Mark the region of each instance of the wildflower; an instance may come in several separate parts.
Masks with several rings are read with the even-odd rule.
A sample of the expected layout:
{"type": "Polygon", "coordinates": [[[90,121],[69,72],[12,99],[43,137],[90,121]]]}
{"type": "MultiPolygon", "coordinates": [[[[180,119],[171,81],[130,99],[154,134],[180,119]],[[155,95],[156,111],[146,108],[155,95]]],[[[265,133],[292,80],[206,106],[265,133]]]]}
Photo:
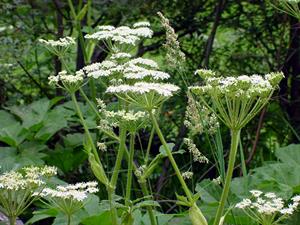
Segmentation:
{"type": "Polygon", "coordinates": [[[57,40],[51,40],[39,39],[38,41],[42,44],[52,53],[60,57],[64,55],[71,46],[76,44],[75,39],[72,37],[64,37],[57,40]]]}
{"type": "Polygon", "coordinates": [[[212,180],[212,182],[218,185],[222,184],[221,183],[221,176],[218,176],[218,177],[212,180]]]}
{"type": "Polygon", "coordinates": [[[244,199],[239,203],[237,203],[235,207],[238,208],[243,209],[249,207],[252,203],[250,199],[244,199]]]}
{"type": "Polygon", "coordinates": [[[97,142],[97,146],[100,151],[105,152],[107,151],[107,147],[105,143],[101,142],[97,142]]]}
{"type": "Polygon", "coordinates": [[[119,53],[112,54],[110,58],[114,60],[116,59],[120,59],[131,58],[132,57],[131,54],[123,52],[117,52],[119,53]]]}
{"type": "Polygon", "coordinates": [[[135,28],[140,27],[150,27],[150,23],[146,21],[139,21],[141,22],[137,22],[133,24],[134,29],[135,28]]]}
{"type": "Polygon", "coordinates": [[[46,188],[40,192],[36,192],[35,195],[42,197],[44,203],[54,208],[58,208],[61,212],[65,214],[67,218],[68,224],[72,224],[71,221],[72,215],[79,211],[84,205],[86,200],[90,194],[95,193],[99,191],[97,187],[97,182],[87,182],[85,183],[80,183],[64,185],[64,186],[60,185],[55,188],[46,188]]]}
{"type": "Polygon", "coordinates": [[[251,190],[250,193],[255,197],[259,197],[262,193],[263,195],[263,192],[258,190],[251,190]]]}
{"type": "Polygon", "coordinates": [[[275,193],[270,192],[265,194],[261,191],[257,190],[253,190],[249,192],[251,193],[253,199],[244,199],[240,202],[235,205],[236,208],[243,209],[247,215],[248,215],[254,220],[259,223],[263,225],[274,225],[278,222],[287,217],[293,214],[298,207],[300,198],[297,196],[293,197],[292,200],[293,203],[288,205],[288,207],[284,207],[284,201],[280,198],[277,197],[275,193]]]}
{"type": "Polygon", "coordinates": [[[29,166],[31,167],[26,167],[18,171],[12,171],[3,173],[0,177],[0,207],[2,212],[10,218],[10,221],[15,221],[18,216],[34,201],[39,197],[34,195],[34,192],[40,192],[45,186],[45,179],[55,175],[57,172],[57,168],[47,166],[41,167],[29,166]]]}
{"type": "Polygon", "coordinates": [[[277,87],[280,81],[283,77],[283,72],[272,73],[268,74],[264,77],[257,75],[248,76],[244,75],[237,77],[215,77],[215,72],[208,70],[198,70],[197,72],[204,80],[205,84],[202,86],[198,86],[190,87],[190,90],[198,96],[208,108],[215,112],[219,119],[225,123],[229,128],[240,129],[246,125],[261,109],[268,101],[273,92],[277,87]],[[216,110],[212,110],[204,96],[208,96],[211,100],[216,110]]]}
{"type": "Polygon", "coordinates": [[[122,93],[132,93],[143,94],[151,92],[155,92],[165,97],[169,97],[173,95],[173,93],[179,90],[179,87],[176,86],[171,84],[156,83],[138,82],[133,85],[125,85],[127,84],[116,86],[109,86],[106,92],[109,93],[117,93],[115,94],[122,93]]]}
{"type": "Polygon", "coordinates": [[[143,38],[148,38],[152,37],[153,33],[153,31],[149,28],[148,23],[138,23],[140,24],[135,24],[133,28],[127,27],[129,26],[121,26],[116,28],[112,26],[100,26],[98,27],[98,31],[92,34],[89,34],[85,35],[85,38],[90,39],[99,40],[107,42],[113,41],[119,44],[132,45],[136,45],[137,42],[143,38]]]}
{"type": "Polygon", "coordinates": [[[135,132],[141,128],[145,127],[147,124],[149,117],[148,113],[147,113],[143,111],[135,111],[131,110],[127,111],[123,110],[115,111],[110,111],[104,110],[106,111],[102,111],[104,117],[107,122],[113,127],[122,127],[131,132],[135,132]]]}
{"type": "Polygon", "coordinates": [[[88,182],[84,183],[80,183],[63,186],[57,186],[56,189],[48,188],[43,189],[43,191],[39,193],[36,192],[35,194],[44,198],[51,201],[69,200],[74,201],[81,202],[87,198],[89,193],[94,193],[98,192],[97,183],[98,182],[88,182]]]}
{"type": "Polygon", "coordinates": [[[57,47],[66,47],[70,45],[74,45],[76,43],[74,38],[72,37],[63,37],[65,38],[60,38],[60,39],[56,41],[54,40],[49,40],[39,39],[39,42],[46,45],[46,46],[57,47]]]}
{"type": "Polygon", "coordinates": [[[188,147],[189,152],[192,154],[194,162],[198,162],[197,161],[201,163],[208,163],[209,161],[199,150],[191,139],[187,138],[184,138],[184,142],[188,147]]]}
{"type": "Polygon", "coordinates": [[[84,74],[82,70],[77,71],[75,74],[76,75],[70,74],[68,74],[67,71],[63,70],[64,71],[59,72],[57,76],[51,76],[48,78],[49,82],[49,84],[52,84],[62,88],[65,89],[70,92],[74,92],[80,88],[83,84],[84,76],[84,74]]]}
{"type": "Polygon", "coordinates": [[[191,179],[193,176],[193,172],[185,171],[187,172],[182,173],[182,177],[185,179],[191,179]]]}

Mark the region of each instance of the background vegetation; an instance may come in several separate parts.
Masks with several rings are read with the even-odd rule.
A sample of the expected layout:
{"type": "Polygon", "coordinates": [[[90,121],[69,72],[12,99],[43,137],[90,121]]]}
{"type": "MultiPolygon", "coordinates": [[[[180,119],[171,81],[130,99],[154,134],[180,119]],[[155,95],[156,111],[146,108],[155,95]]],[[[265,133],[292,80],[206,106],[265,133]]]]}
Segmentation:
{"type": "MultiPolygon", "coordinates": [[[[81,19],[82,32],[87,33],[98,25],[130,25],[139,20],[148,20],[155,32],[153,40],[142,43],[139,47],[138,56],[146,55],[161,63],[162,68],[172,74],[172,82],[187,89],[176,69],[171,69],[162,63],[163,47],[165,32],[159,22],[157,12],[161,11],[168,18],[178,35],[182,50],[186,54],[188,68],[185,78],[190,85],[198,81],[193,71],[201,67],[215,70],[225,75],[260,74],[282,70],[285,74],[285,78],[280,85],[280,90],[274,94],[271,102],[242,132],[242,143],[235,172],[236,178],[233,183],[231,201],[241,198],[252,188],[275,190],[287,199],[292,195],[300,192],[300,177],[297,172],[300,164],[300,148],[297,144],[300,140],[300,81],[298,76],[300,72],[300,33],[298,21],[272,7],[269,1],[251,0],[167,0],[153,1],[131,0],[101,1],[93,0],[92,10],[81,19]],[[243,157],[246,167],[242,167],[243,157]],[[296,144],[281,148],[290,144],[296,144]]],[[[64,36],[70,36],[76,28],[66,0],[1,0],[0,7],[0,158],[1,171],[33,164],[43,164],[54,165],[59,168],[59,176],[62,180],[72,183],[93,177],[87,163],[87,157],[82,150],[83,132],[69,97],[63,92],[48,85],[48,76],[61,71],[61,62],[38,44],[38,38],[57,39],[64,36]]],[[[193,167],[194,177],[190,184],[203,194],[202,200],[208,213],[213,210],[221,192],[210,180],[219,177],[209,143],[205,135],[194,137],[195,143],[212,163],[206,164],[193,164],[189,154],[177,155],[181,169],[186,170],[193,167]]],[[[186,95],[183,91],[166,103],[163,110],[164,114],[162,127],[168,141],[175,144],[174,149],[181,150],[184,138],[189,134],[184,124],[185,109],[187,102],[186,95]]],[[[152,191],[165,213],[178,213],[174,199],[175,193],[180,191],[168,160],[166,158],[152,176],[152,191]]],[[[76,69],[82,68],[85,64],[80,41],[72,50],[72,56],[67,60],[76,62],[76,69]]],[[[93,114],[86,105],[80,104],[91,129],[96,128],[93,114]]],[[[230,139],[226,127],[220,130],[226,159],[230,139]]],[[[92,62],[102,61],[107,55],[100,47],[96,47],[92,56],[92,62]]],[[[146,130],[139,134],[139,141],[136,145],[144,149],[151,132],[146,130]]],[[[109,149],[106,155],[106,165],[108,169],[114,162],[114,149],[109,149]]],[[[160,143],[156,135],[150,152],[154,155],[159,152],[160,143]]],[[[86,4],[85,0],[72,1],[78,11],[86,4]]],[[[100,84],[96,93],[101,96],[100,84]]],[[[33,215],[29,212],[24,217],[29,218],[33,215]]],[[[95,138],[98,133],[94,130],[95,138]]],[[[120,184],[120,191],[124,184],[120,184]]]]}

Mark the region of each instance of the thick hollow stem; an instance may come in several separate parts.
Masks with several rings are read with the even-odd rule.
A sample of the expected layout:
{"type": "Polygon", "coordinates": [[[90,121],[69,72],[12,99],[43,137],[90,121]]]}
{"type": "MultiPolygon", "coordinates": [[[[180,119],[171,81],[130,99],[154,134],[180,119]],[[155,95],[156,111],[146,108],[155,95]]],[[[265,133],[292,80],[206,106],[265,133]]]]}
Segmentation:
{"type": "Polygon", "coordinates": [[[118,225],[117,215],[117,211],[115,206],[114,208],[113,199],[114,193],[114,189],[110,188],[107,189],[108,194],[108,198],[110,206],[111,217],[112,221],[112,225],[118,225]]]}
{"type": "MultiPolygon", "coordinates": [[[[156,119],[152,112],[150,111],[149,113],[150,115],[155,128],[156,132],[160,139],[171,163],[179,180],[184,191],[189,201],[189,202],[194,204],[194,200],[192,195],[186,183],[183,178],[181,173],[174,158],[170,149],[160,129],[156,119]]],[[[206,225],[207,223],[206,219],[205,218],[202,214],[202,213],[199,208],[198,214],[202,216],[197,217],[199,218],[199,225],[206,225]]]]}
{"type": "Polygon", "coordinates": [[[135,133],[131,133],[130,136],[130,143],[129,158],[128,163],[127,180],[126,190],[125,201],[125,205],[128,206],[129,206],[130,202],[131,194],[132,176],[133,168],[134,148],[135,133]]]}
{"type": "MultiPolygon", "coordinates": [[[[150,218],[151,225],[157,225],[157,221],[153,211],[153,208],[150,206],[148,206],[147,209],[149,216],[149,220],[150,218]]],[[[148,191],[146,182],[141,182],[140,185],[144,196],[148,196],[149,195],[149,191],[148,191]]]]}
{"type": "Polygon", "coordinates": [[[9,220],[10,225],[15,225],[16,223],[16,217],[15,216],[11,216],[10,215],[9,220]]]}
{"type": "Polygon", "coordinates": [[[240,131],[239,129],[237,130],[231,130],[231,145],[230,149],[229,162],[226,177],[219,205],[213,225],[218,225],[221,218],[223,214],[229,191],[235,162],[238,146],[239,141],[240,137],[240,131]]]}
{"type": "MultiPolygon", "coordinates": [[[[120,128],[120,142],[118,151],[115,165],[111,179],[110,183],[111,189],[109,192],[110,198],[110,202],[112,202],[112,199],[114,195],[117,181],[119,173],[121,166],[121,164],[126,146],[125,147],[126,137],[126,129],[124,129],[120,128]]],[[[111,204],[112,221],[113,225],[117,225],[118,224],[117,219],[117,212],[115,207],[111,204]]]]}
{"type": "Polygon", "coordinates": [[[68,213],[67,218],[67,225],[71,225],[71,217],[68,213]]]}
{"type": "Polygon", "coordinates": [[[121,164],[125,150],[126,146],[125,147],[126,137],[126,129],[120,128],[120,142],[118,151],[115,165],[111,179],[111,182],[110,182],[112,186],[113,187],[115,188],[117,181],[121,165],[121,164]]]}

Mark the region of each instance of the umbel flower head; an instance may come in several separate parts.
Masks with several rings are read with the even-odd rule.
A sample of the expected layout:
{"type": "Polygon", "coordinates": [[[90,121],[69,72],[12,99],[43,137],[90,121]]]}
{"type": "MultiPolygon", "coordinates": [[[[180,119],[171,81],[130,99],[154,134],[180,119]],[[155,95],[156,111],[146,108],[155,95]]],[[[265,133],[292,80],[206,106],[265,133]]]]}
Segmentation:
{"type": "Polygon", "coordinates": [[[271,192],[265,193],[259,190],[253,190],[249,192],[253,195],[249,198],[244,199],[240,202],[235,205],[236,208],[241,209],[251,218],[258,223],[263,224],[274,225],[291,215],[296,211],[300,203],[300,196],[295,196],[291,199],[291,203],[286,207],[284,202],[282,198],[277,197],[276,194],[271,192]]]}
{"type": "Polygon", "coordinates": [[[39,42],[45,46],[50,52],[60,57],[64,55],[68,50],[71,46],[76,44],[75,39],[72,37],[64,37],[57,40],[49,40],[39,39],[39,42]]]}
{"type": "Polygon", "coordinates": [[[274,1],[270,1],[271,5],[277,9],[280,9],[278,10],[283,11],[288,14],[298,19],[300,19],[300,9],[298,5],[300,1],[300,0],[272,0],[274,1]]]}
{"type": "Polygon", "coordinates": [[[49,84],[55,85],[62,88],[67,90],[68,92],[72,93],[76,91],[82,86],[84,85],[84,74],[81,70],[76,72],[73,76],[73,74],[68,74],[67,71],[64,70],[60,72],[55,76],[53,75],[49,77],[48,76],[49,84]]]}
{"type": "Polygon", "coordinates": [[[46,201],[45,203],[52,206],[52,207],[56,207],[63,211],[66,215],[70,215],[77,211],[84,206],[84,202],[88,197],[89,194],[98,192],[97,182],[87,182],[85,183],[80,183],[65,185],[66,186],[60,185],[55,188],[45,188],[40,192],[36,192],[35,195],[42,197],[46,201]]]}
{"type": "Polygon", "coordinates": [[[254,75],[248,76],[244,75],[236,77],[217,77],[213,71],[209,70],[200,70],[196,71],[204,81],[204,85],[200,86],[194,86],[189,88],[196,96],[200,98],[207,107],[216,112],[216,114],[221,121],[227,126],[232,129],[240,129],[246,125],[265,105],[268,101],[281,80],[284,77],[282,72],[277,72],[268,74],[263,77],[258,75],[254,75]],[[213,107],[210,106],[209,101],[212,101],[213,107]]]}
{"type": "Polygon", "coordinates": [[[99,111],[102,116],[98,127],[103,130],[111,130],[115,127],[121,127],[129,131],[130,132],[135,132],[142,128],[146,127],[148,124],[149,114],[143,111],[129,110],[123,110],[113,111],[107,110],[106,104],[100,99],[97,99],[99,111]]]}
{"type": "Polygon", "coordinates": [[[102,62],[100,63],[94,63],[90,65],[86,66],[83,69],[79,70],[83,72],[88,76],[86,77],[91,77],[95,79],[102,78],[116,79],[116,80],[120,79],[124,80],[121,82],[131,81],[139,79],[150,80],[148,81],[154,80],[154,81],[167,79],[171,76],[169,74],[158,70],[158,66],[156,62],[152,60],[139,57],[137,58],[131,59],[132,56],[128,53],[120,52],[112,55],[102,62]]]}
{"type": "Polygon", "coordinates": [[[118,51],[121,45],[129,46],[128,45],[134,46],[138,43],[137,42],[144,38],[151,38],[153,34],[153,31],[149,28],[150,24],[147,22],[140,22],[133,24],[133,28],[131,28],[127,26],[121,26],[116,28],[116,27],[108,25],[100,26],[97,27],[98,31],[92,34],[89,34],[85,35],[85,38],[90,39],[101,41],[103,41],[103,42],[110,51],[118,51]]]}
{"type": "Polygon", "coordinates": [[[58,170],[54,167],[47,166],[41,167],[30,166],[32,167],[26,167],[18,171],[12,171],[3,173],[0,177],[0,207],[3,212],[9,217],[16,217],[21,214],[36,197],[31,197],[35,191],[40,192],[44,188],[45,184],[45,179],[50,177],[56,175],[57,171],[58,170]]]}
{"type": "Polygon", "coordinates": [[[119,97],[119,98],[132,104],[147,110],[151,110],[157,108],[166,100],[179,90],[179,87],[175,85],[166,83],[141,82],[137,82],[132,85],[122,84],[123,85],[112,86],[108,87],[106,93],[112,93],[119,97]]]}

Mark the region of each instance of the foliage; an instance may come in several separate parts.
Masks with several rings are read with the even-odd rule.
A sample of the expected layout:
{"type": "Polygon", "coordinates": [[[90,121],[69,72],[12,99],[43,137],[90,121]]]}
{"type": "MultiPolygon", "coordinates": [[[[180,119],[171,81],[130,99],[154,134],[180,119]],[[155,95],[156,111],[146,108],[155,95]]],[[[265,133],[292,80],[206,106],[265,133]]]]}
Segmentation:
{"type": "MultiPolygon", "coordinates": [[[[299,166],[300,161],[299,146],[291,143],[299,143],[299,72],[299,33],[297,27],[299,15],[298,1],[281,0],[271,1],[222,0],[142,1],[44,0],[27,1],[19,0],[3,0],[0,4],[0,47],[0,172],[15,170],[31,165],[52,165],[58,168],[58,178],[49,185],[53,188],[55,184],[82,182],[97,178],[99,182],[99,192],[89,197],[78,212],[70,217],[72,224],[118,224],[127,225],[198,224],[199,220],[207,219],[208,224],[256,224],[233,206],[249,195],[249,190],[256,189],[274,192],[285,200],[300,193],[299,166]],[[190,85],[202,86],[204,81],[193,73],[198,68],[213,69],[221,79],[220,85],[229,79],[239,79],[238,74],[267,74],[271,71],[283,71],[286,77],[280,84],[280,89],[271,94],[254,115],[244,114],[252,119],[233,140],[228,128],[221,124],[224,115],[217,119],[215,112],[221,109],[207,98],[206,106],[191,93],[186,94],[190,85]],[[119,39],[100,41],[88,37],[99,30],[99,25],[128,26],[134,30],[133,23],[148,20],[153,30],[153,37],[149,39],[140,38],[132,47],[118,43],[119,39]],[[115,79],[104,77],[98,80],[88,68],[90,63],[113,61],[128,70],[135,68],[127,66],[133,58],[147,58],[148,65],[135,64],[141,74],[150,70],[158,76],[170,77],[167,82],[177,86],[180,90],[158,79],[140,77],[141,84],[130,78],[131,74],[111,74],[115,79]],[[117,87],[130,88],[134,85],[148,93],[141,97],[134,92],[117,93],[117,87]],[[234,172],[227,199],[222,194],[231,181],[225,183],[227,164],[234,172]],[[131,55],[131,59],[112,59],[115,53],[122,50],[131,55]],[[225,205],[225,211],[215,218],[220,198],[225,205]],[[235,160],[228,160],[230,152],[235,152],[235,160]],[[154,92],[160,88],[164,96],[154,92]],[[236,145],[234,151],[230,145],[234,141],[236,145]],[[270,104],[265,104],[270,96],[270,104]],[[201,160],[195,160],[195,156],[199,156],[201,160]]],[[[29,224],[66,224],[71,221],[57,208],[37,201],[22,214],[22,219],[29,224]]],[[[298,212],[282,223],[287,225],[300,223],[298,212]]],[[[234,118],[234,112],[229,112],[226,118],[234,118]]],[[[109,72],[107,67],[102,72],[109,72]]],[[[127,35],[121,32],[120,37],[127,35]]]]}

